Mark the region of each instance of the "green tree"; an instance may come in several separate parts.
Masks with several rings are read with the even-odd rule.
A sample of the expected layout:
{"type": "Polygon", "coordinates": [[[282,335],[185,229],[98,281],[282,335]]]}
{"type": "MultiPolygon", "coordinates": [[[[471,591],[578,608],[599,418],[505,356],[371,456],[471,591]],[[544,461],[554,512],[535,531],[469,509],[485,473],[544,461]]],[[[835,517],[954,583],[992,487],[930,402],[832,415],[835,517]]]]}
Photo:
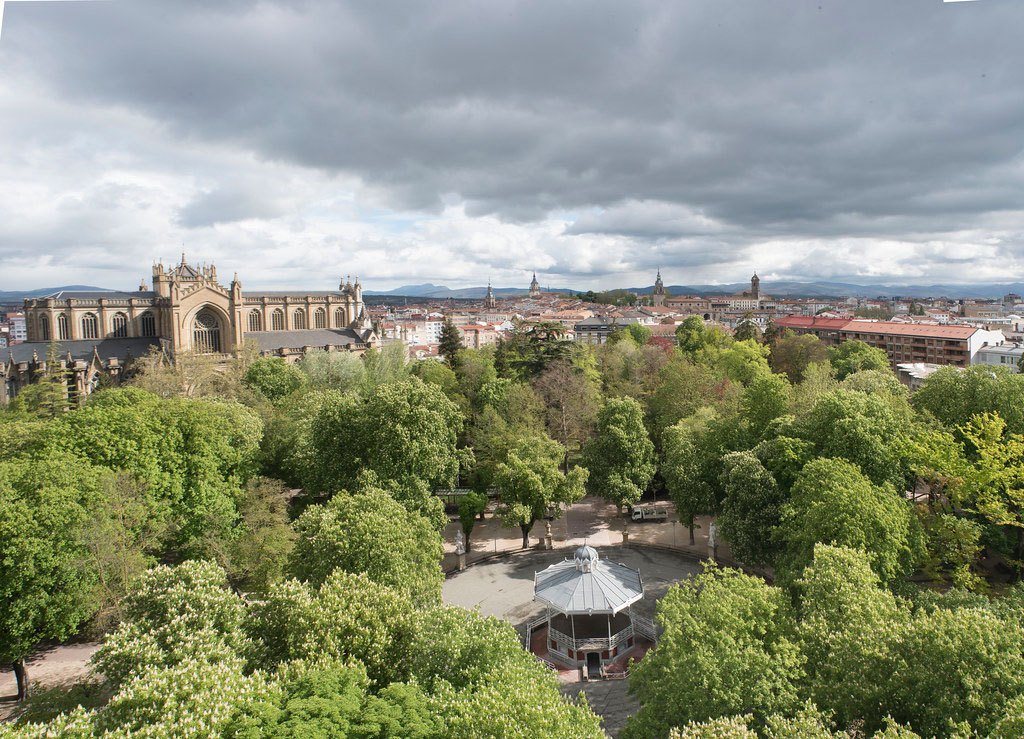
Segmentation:
{"type": "Polygon", "coordinates": [[[691,545],[694,540],[693,532],[696,516],[701,513],[718,511],[724,496],[721,475],[721,459],[729,453],[745,446],[745,436],[733,416],[720,415],[710,408],[705,408],[666,431],[663,440],[663,457],[662,472],[669,495],[676,507],[680,522],[689,527],[691,545]]]}
{"type": "Polygon", "coordinates": [[[891,675],[892,717],[909,725],[923,736],[951,736],[966,722],[979,737],[987,735],[999,722],[1008,703],[1024,693],[1024,632],[1018,623],[1012,625],[989,610],[969,608],[940,609],[918,614],[908,624],[895,648],[896,653],[891,675]]]}
{"type": "Polygon", "coordinates": [[[894,595],[882,586],[871,566],[870,554],[860,550],[817,544],[811,561],[796,584],[801,606],[798,634],[807,669],[806,688],[812,701],[835,712],[834,721],[841,728],[851,727],[862,721],[866,731],[877,729],[892,706],[890,686],[884,676],[891,673],[895,650],[901,633],[912,617],[894,595]]]}
{"type": "Polygon", "coordinates": [[[979,366],[964,368],[950,366],[941,368],[928,377],[920,389],[914,393],[913,402],[917,408],[928,412],[952,430],[969,423],[973,416],[986,413],[997,413],[1005,422],[1008,431],[1015,434],[1024,434],[1024,403],[1020,402],[1024,394],[1024,375],[1012,373],[1009,368],[994,366],[979,366]]]}
{"type": "Polygon", "coordinates": [[[733,333],[733,338],[737,341],[753,341],[760,342],[762,338],[761,330],[753,320],[753,314],[748,312],[744,315],[744,319],[737,325],[733,333]]]}
{"type": "Polygon", "coordinates": [[[173,397],[165,400],[133,387],[103,391],[91,397],[84,407],[68,413],[52,427],[52,446],[82,456],[98,467],[127,472],[144,484],[153,500],[168,505],[175,525],[173,541],[180,547],[189,547],[213,530],[227,531],[237,516],[236,501],[242,498],[242,487],[255,474],[256,456],[263,426],[257,414],[235,402],[173,397]]]}
{"type": "Polygon", "coordinates": [[[213,538],[207,548],[226,571],[231,585],[244,592],[265,593],[272,584],[281,580],[285,573],[285,564],[294,546],[296,533],[290,523],[288,511],[290,491],[281,481],[266,478],[255,478],[247,484],[242,501],[238,504],[239,518],[230,532],[213,538]]]}
{"type": "Polygon", "coordinates": [[[62,640],[74,634],[79,625],[96,611],[97,576],[84,541],[92,509],[96,501],[101,472],[80,458],[64,454],[50,454],[30,460],[16,459],[0,463],[0,661],[13,664],[18,686],[18,699],[23,700],[29,696],[29,682],[25,659],[43,639],[62,640]]]}
{"type": "Polygon", "coordinates": [[[770,349],[755,341],[729,341],[721,347],[708,347],[698,356],[703,363],[708,364],[719,370],[732,380],[743,385],[749,385],[758,379],[771,375],[771,368],[768,361],[770,349]]]}
{"type": "Polygon", "coordinates": [[[890,395],[864,393],[846,390],[835,390],[821,397],[802,421],[803,436],[815,445],[816,456],[842,458],[856,464],[865,475],[878,484],[887,483],[902,489],[909,471],[906,466],[903,451],[911,429],[909,414],[904,398],[890,395]]]}
{"type": "Polygon", "coordinates": [[[359,394],[366,396],[370,395],[374,390],[382,385],[402,383],[409,379],[411,370],[406,345],[399,341],[395,341],[378,348],[370,347],[362,357],[364,369],[363,384],[359,394]]]}
{"type": "Polygon", "coordinates": [[[565,465],[568,470],[568,456],[579,450],[590,435],[595,424],[598,401],[597,389],[586,373],[565,360],[551,362],[546,370],[535,380],[534,387],[545,408],[548,434],[566,449],[565,465]]]}
{"type": "Polygon", "coordinates": [[[471,491],[459,498],[458,507],[458,512],[460,523],[465,539],[465,551],[470,552],[472,531],[478,517],[486,510],[488,499],[485,494],[471,491]]]}
{"type": "Polygon", "coordinates": [[[251,605],[243,627],[250,641],[248,645],[249,666],[268,671],[279,671],[290,663],[363,663],[371,680],[380,685],[405,679],[408,674],[407,665],[412,656],[408,647],[412,634],[412,620],[417,608],[406,594],[375,582],[364,574],[354,574],[339,568],[334,570],[319,587],[293,580],[277,583],[263,599],[251,605]]]}
{"type": "Polygon", "coordinates": [[[438,354],[443,357],[446,364],[453,370],[458,366],[459,357],[459,353],[464,347],[459,329],[455,325],[450,316],[448,316],[443,323],[439,341],[438,354]]]}
{"type": "Polygon", "coordinates": [[[695,356],[709,347],[721,346],[725,344],[727,338],[719,327],[708,327],[700,316],[693,315],[686,318],[675,330],[678,345],[684,355],[695,356]]]}
{"type": "Polygon", "coordinates": [[[106,632],[123,618],[122,602],[129,592],[135,580],[155,562],[155,557],[161,550],[164,538],[170,524],[167,506],[151,499],[145,486],[126,472],[113,473],[105,472],[99,477],[97,492],[90,500],[89,520],[80,536],[89,553],[89,567],[97,576],[97,612],[93,615],[94,628],[106,632]]]}
{"type": "Polygon", "coordinates": [[[855,465],[841,459],[818,458],[810,462],[804,467],[792,489],[790,500],[783,509],[778,535],[785,548],[776,561],[776,572],[781,584],[792,583],[811,561],[816,543],[821,543],[850,547],[868,553],[872,567],[883,583],[893,583],[911,573],[923,554],[923,542],[917,519],[901,496],[889,486],[874,485],[855,465]]]}
{"type": "Polygon", "coordinates": [[[1018,572],[1024,572],[1024,436],[1008,432],[1006,424],[998,415],[984,414],[975,417],[959,430],[963,436],[970,466],[958,474],[960,484],[955,493],[955,500],[967,509],[980,515],[993,524],[1012,529],[1016,540],[1015,555],[1018,572]]]}
{"type": "Polygon", "coordinates": [[[882,349],[871,347],[862,341],[855,340],[853,341],[844,341],[840,345],[827,348],[829,359],[836,371],[837,377],[840,381],[852,374],[867,370],[880,370],[889,371],[890,365],[888,357],[882,349]]]}
{"type": "Polygon", "coordinates": [[[455,372],[445,363],[430,359],[425,359],[414,362],[411,367],[411,374],[428,383],[441,388],[445,395],[457,405],[466,416],[470,414],[470,402],[460,387],[459,379],[455,372]]]}
{"type": "Polygon", "coordinates": [[[70,375],[65,362],[60,356],[60,345],[52,341],[48,348],[46,363],[37,375],[35,382],[21,389],[8,405],[7,413],[32,418],[56,418],[62,416],[76,400],[69,382],[70,375]]]}
{"type": "Polygon", "coordinates": [[[642,346],[648,343],[653,335],[652,329],[642,324],[637,323],[627,324],[626,330],[637,346],[642,346]]]}
{"type": "Polygon", "coordinates": [[[615,397],[627,396],[640,399],[649,396],[659,385],[659,371],[670,361],[670,355],[660,346],[653,344],[639,346],[632,340],[625,340],[615,343],[606,343],[595,350],[595,358],[602,381],[602,390],[606,396],[615,397]]]}
{"type": "Polygon", "coordinates": [[[926,537],[927,557],[923,567],[929,575],[938,580],[948,577],[956,587],[972,590],[980,590],[985,588],[986,582],[972,570],[984,548],[981,540],[984,532],[983,526],[972,520],[949,513],[925,516],[922,521],[926,537]]]}
{"type": "Polygon", "coordinates": [[[443,548],[439,534],[425,518],[407,510],[383,489],[367,485],[355,494],[337,494],[327,504],[311,506],[294,522],[298,537],[289,562],[289,569],[300,579],[319,587],[336,568],[353,573],[363,573],[376,582],[407,593],[416,603],[427,604],[439,601],[442,577],[440,564],[443,548]]]}
{"type": "Polygon", "coordinates": [[[495,361],[496,367],[507,373],[510,378],[529,381],[539,376],[554,362],[571,359],[573,353],[579,349],[573,343],[565,339],[565,327],[556,322],[530,323],[519,321],[514,326],[510,336],[499,345],[495,361]]]}
{"type": "Polygon", "coordinates": [[[589,471],[588,487],[593,492],[606,498],[620,507],[638,502],[655,474],[654,445],[650,440],[643,422],[643,409],[637,401],[631,398],[611,398],[598,412],[598,435],[588,442],[584,450],[584,465],[589,471]]]}
{"type": "Polygon", "coordinates": [[[443,725],[440,716],[434,713],[427,696],[415,685],[393,683],[376,694],[371,692],[371,683],[364,668],[359,663],[350,665],[304,666],[288,670],[288,676],[275,690],[239,707],[223,732],[223,736],[242,737],[351,737],[355,739],[384,739],[388,737],[423,739],[440,736],[443,725]]]}
{"type": "Polygon", "coordinates": [[[876,307],[862,307],[856,309],[854,313],[855,316],[868,319],[886,321],[891,320],[895,314],[890,308],[876,307]]]}
{"type": "Polygon", "coordinates": [[[806,415],[819,399],[837,388],[838,384],[835,378],[835,372],[830,363],[816,363],[808,366],[804,371],[802,380],[793,387],[791,398],[791,410],[797,417],[806,415]]]}
{"type": "Polygon", "coordinates": [[[587,468],[575,467],[566,475],[560,471],[559,466],[564,454],[564,447],[549,438],[542,437],[519,441],[508,453],[507,461],[498,465],[494,478],[494,483],[499,492],[501,504],[500,514],[507,525],[520,527],[523,538],[522,547],[526,548],[529,544],[529,533],[536,521],[547,515],[551,509],[564,505],[570,505],[583,497],[588,474],[587,468]]]}
{"type": "Polygon", "coordinates": [[[774,371],[786,374],[792,383],[797,383],[802,380],[809,366],[828,363],[829,359],[828,347],[812,334],[799,335],[788,332],[775,342],[771,350],[771,366],[774,371]]]}
{"type": "Polygon", "coordinates": [[[751,714],[759,726],[773,713],[790,714],[799,704],[798,687],[803,676],[802,661],[795,638],[795,620],[786,594],[761,580],[733,570],[722,570],[711,564],[701,574],[672,586],[657,606],[659,622],[665,627],[657,646],[631,671],[630,690],[639,700],[641,708],[628,722],[623,737],[667,737],[671,728],[692,721],[703,721],[722,716],[751,714]]]}
{"type": "Polygon", "coordinates": [[[242,628],[245,615],[245,603],[231,591],[224,570],[210,561],[188,561],[174,567],[158,566],[141,575],[124,603],[125,618],[114,633],[109,635],[92,660],[109,686],[116,690],[152,671],[199,663],[208,666],[236,663],[247,642],[242,628]]]}
{"type": "Polygon", "coordinates": [[[429,492],[432,486],[452,487],[459,473],[460,455],[455,446],[464,420],[458,408],[437,386],[425,384],[416,377],[403,382],[379,385],[364,400],[348,395],[331,397],[320,407],[311,424],[311,448],[314,454],[306,491],[332,493],[339,489],[354,489],[363,470],[372,471],[385,487],[402,501],[409,510],[421,512],[438,525],[445,525],[441,502],[429,492]]]}
{"type": "Polygon", "coordinates": [[[660,381],[648,403],[649,411],[652,421],[654,439],[659,442],[663,431],[690,416],[703,406],[728,406],[737,403],[741,390],[739,386],[709,367],[694,363],[681,355],[675,355],[660,373],[660,381]]]}
{"type": "Polygon", "coordinates": [[[732,452],[722,459],[722,485],[724,492],[721,515],[718,519],[723,537],[730,542],[732,555],[742,562],[752,565],[771,565],[774,561],[778,546],[775,535],[786,499],[772,475],[752,452],[732,452]]]}
{"type": "Polygon", "coordinates": [[[309,384],[317,388],[356,392],[364,384],[366,371],[362,358],[353,352],[337,351],[327,351],[320,349],[314,349],[305,353],[295,366],[300,371],[305,375],[309,384]]]}
{"type": "Polygon", "coordinates": [[[259,393],[272,402],[276,402],[298,390],[306,381],[306,375],[299,369],[287,363],[282,357],[261,357],[250,363],[243,376],[243,383],[251,389],[259,393]]]}
{"type": "Polygon", "coordinates": [[[740,403],[742,417],[747,421],[751,438],[756,439],[762,438],[772,421],[787,414],[789,410],[791,387],[784,375],[768,374],[760,376],[744,388],[740,403]]]}

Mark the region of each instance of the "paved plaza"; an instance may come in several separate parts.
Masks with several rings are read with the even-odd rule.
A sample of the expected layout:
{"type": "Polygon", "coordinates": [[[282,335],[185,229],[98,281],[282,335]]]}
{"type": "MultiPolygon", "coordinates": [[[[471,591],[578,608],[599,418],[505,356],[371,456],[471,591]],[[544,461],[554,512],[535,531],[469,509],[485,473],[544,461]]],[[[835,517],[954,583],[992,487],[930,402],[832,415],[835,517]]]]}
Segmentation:
{"type": "MultiPolygon", "coordinates": [[[[534,573],[573,554],[571,546],[563,549],[520,551],[477,564],[450,576],[444,584],[443,597],[445,602],[499,618],[521,629],[532,616],[542,613],[544,608],[533,602],[534,573]]],[[[596,547],[601,558],[618,562],[640,571],[645,591],[644,598],[634,606],[635,611],[650,618],[654,615],[655,604],[673,583],[699,572],[701,566],[695,554],[638,546],[598,546],[591,540],[591,545],[596,547]]],[[[585,683],[577,679],[578,671],[562,672],[564,694],[575,696],[583,690],[593,710],[603,717],[606,731],[613,737],[624,727],[626,720],[639,708],[635,699],[627,695],[628,680],[601,680],[585,683]]],[[[648,524],[664,528],[667,524],[648,524]]]]}
{"type": "MultiPolygon", "coordinates": [[[[679,522],[674,508],[668,500],[642,504],[660,508],[668,512],[668,520],[662,523],[648,522],[632,522],[613,505],[601,498],[589,496],[565,511],[561,517],[550,522],[554,548],[573,548],[587,544],[599,548],[606,546],[619,546],[622,542],[624,533],[628,532],[630,542],[686,549],[702,557],[707,555],[708,516],[698,517],[694,546],[689,545],[689,530],[679,522]]],[[[505,527],[496,512],[496,504],[492,503],[483,521],[477,521],[472,532],[468,557],[470,563],[497,553],[522,550],[522,538],[520,528],[505,527]]],[[[457,517],[453,515],[443,534],[445,542],[445,553],[442,565],[446,571],[456,568],[454,537],[461,527],[457,517]]],[[[535,547],[546,533],[546,520],[535,523],[529,539],[530,547],[535,547]]],[[[720,541],[718,552],[720,557],[728,559],[730,555],[728,543],[720,541]]]]}

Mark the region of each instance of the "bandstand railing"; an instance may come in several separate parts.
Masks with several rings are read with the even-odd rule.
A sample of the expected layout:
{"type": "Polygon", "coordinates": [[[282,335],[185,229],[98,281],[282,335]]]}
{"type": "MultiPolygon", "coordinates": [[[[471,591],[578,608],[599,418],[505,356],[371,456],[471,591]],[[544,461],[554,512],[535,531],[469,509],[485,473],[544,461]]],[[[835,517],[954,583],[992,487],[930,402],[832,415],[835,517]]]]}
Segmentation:
{"type": "Polygon", "coordinates": [[[558,644],[558,651],[563,652],[568,649],[575,651],[609,651],[624,643],[630,638],[634,636],[634,628],[632,625],[608,638],[596,638],[574,639],[552,627],[549,630],[548,638],[558,644]]]}
{"type": "Polygon", "coordinates": [[[645,617],[634,614],[632,618],[632,627],[636,634],[648,639],[653,642],[657,642],[657,632],[656,627],[653,621],[645,617]]]}

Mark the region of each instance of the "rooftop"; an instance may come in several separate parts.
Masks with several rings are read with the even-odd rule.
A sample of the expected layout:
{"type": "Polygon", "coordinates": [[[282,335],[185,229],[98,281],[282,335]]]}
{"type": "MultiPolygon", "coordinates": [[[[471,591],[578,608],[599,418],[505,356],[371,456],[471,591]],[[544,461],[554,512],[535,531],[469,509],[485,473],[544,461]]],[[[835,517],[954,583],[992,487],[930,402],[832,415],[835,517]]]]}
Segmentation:
{"type": "Polygon", "coordinates": [[[152,299],[157,297],[157,293],[150,291],[135,291],[131,292],[115,291],[59,291],[37,298],[40,300],[52,299],[57,300],[65,300],[69,299],[80,300],[121,299],[152,299]]]}
{"type": "Polygon", "coordinates": [[[596,550],[588,546],[578,548],[574,557],[552,565],[535,574],[534,599],[564,614],[615,614],[640,600],[645,593],[639,572],[619,563],[601,560],[596,550]]]}
{"type": "Polygon", "coordinates": [[[261,352],[268,352],[283,349],[299,349],[305,347],[346,346],[356,343],[362,343],[363,339],[352,330],[348,329],[309,329],[303,330],[248,332],[243,335],[245,339],[255,339],[261,352]]]}
{"type": "Polygon", "coordinates": [[[16,363],[33,361],[33,356],[40,361],[45,361],[50,353],[51,345],[55,343],[59,359],[66,359],[69,354],[74,361],[88,361],[96,354],[102,360],[116,358],[122,362],[129,356],[136,358],[144,356],[153,348],[159,346],[159,340],[155,338],[108,338],[104,339],[48,342],[28,342],[20,343],[8,348],[0,349],[0,362],[6,362],[12,359],[16,363]]]}

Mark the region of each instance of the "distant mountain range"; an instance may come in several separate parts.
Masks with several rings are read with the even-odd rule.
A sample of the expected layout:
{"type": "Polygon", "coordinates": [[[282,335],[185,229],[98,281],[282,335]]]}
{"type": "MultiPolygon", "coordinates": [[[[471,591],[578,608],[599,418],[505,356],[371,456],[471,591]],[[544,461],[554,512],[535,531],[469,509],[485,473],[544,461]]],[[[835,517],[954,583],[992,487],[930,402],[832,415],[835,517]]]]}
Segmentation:
{"type": "MultiPolygon", "coordinates": [[[[934,298],[1000,298],[1009,292],[1024,296],[1024,282],[995,284],[942,284],[922,286],[906,285],[867,285],[838,282],[761,281],[762,294],[778,297],[795,297],[818,298],[851,296],[873,298],[877,297],[934,298]]],[[[366,296],[386,296],[443,299],[481,299],[486,296],[487,286],[454,289],[430,283],[403,286],[387,291],[363,291],[366,296]]],[[[704,284],[665,286],[671,295],[729,295],[749,289],[749,282],[714,285],[704,284]]],[[[69,285],[22,291],[0,291],[0,303],[13,304],[30,297],[37,297],[60,291],[109,291],[105,288],[83,285],[69,285]]],[[[496,288],[492,289],[497,298],[524,297],[529,291],[524,288],[496,288]]],[[[638,294],[649,294],[654,288],[650,286],[627,288],[638,294]]],[[[550,288],[545,285],[544,290],[554,292],[578,292],[577,290],[563,287],[550,288]]]]}
{"type": "MultiPolygon", "coordinates": [[[[364,295],[383,296],[399,296],[437,298],[468,298],[472,299],[485,297],[487,292],[487,286],[456,289],[451,289],[445,286],[424,283],[424,284],[402,286],[388,291],[378,291],[364,290],[364,295]]],[[[513,297],[527,295],[529,291],[524,288],[493,288],[493,292],[496,297],[513,297]]]]}
{"type": "MultiPolygon", "coordinates": [[[[761,293],[777,297],[796,297],[817,298],[850,296],[873,298],[877,297],[936,298],[1000,298],[1009,292],[1024,296],[1024,283],[984,284],[955,284],[918,286],[906,285],[867,285],[837,282],[761,281],[761,293]]],[[[407,285],[387,291],[364,291],[365,295],[385,296],[389,295],[441,299],[447,298],[478,299],[486,296],[487,286],[456,289],[430,283],[407,285]]],[[[750,289],[749,282],[713,285],[703,284],[666,286],[666,290],[673,295],[729,295],[750,289]]],[[[496,297],[513,297],[526,295],[528,290],[518,288],[492,288],[496,297]]],[[[650,286],[627,288],[638,294],[649,294],[654,288],[650,286]]],[[[545,288],[554,292],[579,292],[572,288],[545,288]]]]}
{"type": "MultiPolygon", "coordinates": [[[[763,294],[778,297],[824,298],[828,297],[905,298],[1000,298],[1009,293],[1024,295],[1024,283],[982,284],[888,285],[866,285],[836,282],[767,281],[761,280],[760,289],[763,294]]],[[[667,286],[666,290],[674,295],[698,294],[703,295],[728,295],[751,289],[749,282],[720,285],[667,286]]],[[[640,294],[648,294],[653,290],[653,286],[629,289],[640,294]]]]}
{"type": "Polygon", "coordinates": [[[57,287],[41,288],[32,290],[22,291],[0,291],[0,302],[10,303],[13,302],[20,302],[26,298],[39,297],[62,291],[110,291],[105,288],[101,288],[93,286],[79,285],[68,285],[57,287]]]}

